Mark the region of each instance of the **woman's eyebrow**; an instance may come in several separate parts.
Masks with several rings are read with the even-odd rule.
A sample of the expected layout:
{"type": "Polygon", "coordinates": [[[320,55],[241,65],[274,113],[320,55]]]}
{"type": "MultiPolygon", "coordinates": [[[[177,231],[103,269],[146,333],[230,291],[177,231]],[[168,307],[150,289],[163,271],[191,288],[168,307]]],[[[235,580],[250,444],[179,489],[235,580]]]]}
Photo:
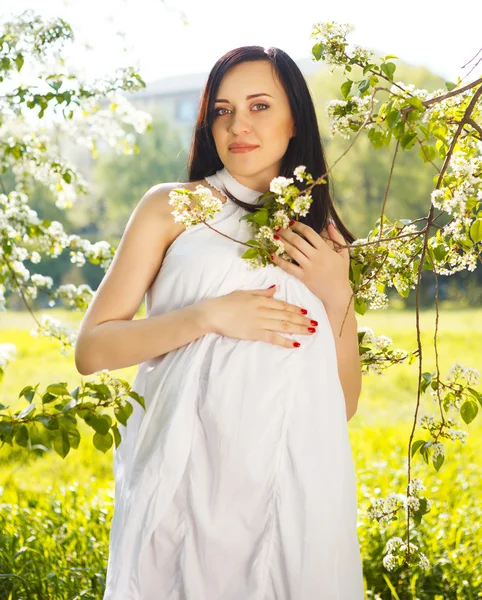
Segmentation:
{"type": "MultiPolygon", "coordinates": [[[[252,94],[247,96],[246,99],[247,100],[257,97],[262,96],[268,96],[272,98],[272,96],[266,93],[255,93],[257,94],[252,94]]],[[[228,100],[224,99],[217,99],[213,102],[229,102],[228,100]]]]}

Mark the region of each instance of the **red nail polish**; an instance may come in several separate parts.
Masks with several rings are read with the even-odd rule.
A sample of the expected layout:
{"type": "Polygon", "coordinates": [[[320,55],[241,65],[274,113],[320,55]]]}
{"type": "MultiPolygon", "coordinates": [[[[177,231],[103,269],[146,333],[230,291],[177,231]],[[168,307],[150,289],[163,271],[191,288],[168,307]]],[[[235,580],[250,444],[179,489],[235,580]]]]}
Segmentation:
{"type": "Polygon", "coordinates": [[[277,227],[273,230],[278,231],[282,228],[278,226],[279,227],[277,227]]]}
{"type": "Polygon", "coordinates": [[[312,332],[310,333],[315,333],[316,331],[317,330],[313,327],[309,327],[311,328],[308,328],[308,331],[312,332]]]}
{"type": "Polygon", "coordinates": [[[290,226],[291,226],[296,222],[294,220],[290,220],[289,225],[290,226]]]}
{"type": "Polygon", "coordinates": [[[300,347],[300,343],[298,342],[293,342],[293,346],[296,347],[300,347]]]}
{"type": "Polygon", "coordinates": [[[318,326],[318,322],[315,320],[311,320],[311,324],[315,326],[318,326]]]}
{"type": "Polygon", "coordinates": [[[274,284],[268,287],[270,288],[267,289],[271,289],[274,288],[276,284],[274,284]]]}
{"type": "Polygon", "coordinates": [[[276,240],[280,239],[278,235],[274,235],[273,238],[274,239],[276,240]]]}
{"type": "Polygon", "coordinates": [[[306,309],[302,308],[301,311],[302,314],[306,315],[308,311],[306,309]]]}
{"type": "Polygon", "coordinates": [[[273,262],[274,259],[274,254],[270,254],[270,257],[273,262]]]}

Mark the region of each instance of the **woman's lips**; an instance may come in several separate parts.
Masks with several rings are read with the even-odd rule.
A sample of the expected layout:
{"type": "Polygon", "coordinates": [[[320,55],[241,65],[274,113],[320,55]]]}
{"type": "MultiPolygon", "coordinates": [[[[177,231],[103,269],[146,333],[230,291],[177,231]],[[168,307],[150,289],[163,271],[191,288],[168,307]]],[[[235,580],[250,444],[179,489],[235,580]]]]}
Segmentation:
{"type": "Polygon", "coordinates": [[[258,146],[254,146],[252,147],[234,147],[229,149],[230,152],[235,153],[244,153],[249,152],[258,148],[258,146]]]}

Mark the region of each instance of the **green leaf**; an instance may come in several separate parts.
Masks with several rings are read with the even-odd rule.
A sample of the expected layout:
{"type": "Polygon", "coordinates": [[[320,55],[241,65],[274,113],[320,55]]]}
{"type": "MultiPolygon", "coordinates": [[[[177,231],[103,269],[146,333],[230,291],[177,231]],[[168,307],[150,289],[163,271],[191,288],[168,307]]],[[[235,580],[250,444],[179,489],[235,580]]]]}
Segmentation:
{"type": "Polygon", "coordinates": [[[95,384],[91,382],[87,382],[85,385],[96,393],[90,394],[93,397],[98,398],[102,400],[106,400],[112,398],[111,393],[109,387],[105,384],[95,384]]]}
{"type": "Polygon", "coordinates": [[[396,69],[396,65],[394,63],[388,62],[380,65],[380,70],[387,76],[389,80],[393,81],[393,76],[396,69]]]}
{"type": "Polygon", "coordinates": [[[470,230],[470,236],[474,242],[478,242],[482,241],[482,219],[478,219],[471,225],[470,230]]]}
{"type": "Polygon", "coordinates": [[[71,400],[66,403],[62,409],[62,413],[64,413],[70,410],[76,406],[77,404],[77,399],[73,398],[71,400]]]}
{"type": "Polygon", "coordinates": [[[103,415],[100,417],[94,414],[90,413],[85,415],[84,419],[87,424],[91,427],[98,433],[102,435],[106,434],[110,428],[111,423],[111,419],[107,415],[103,415]]]}
{"type": "Polygon", "coordinates": [[[254,258],[259,254],[259,250],[255,248],[248,248],[244,253],[241,258],[246,259],[250,259],[254,258]]]}
{"type": "Polygon", "coordinates": [[[425,442],[420,448],[420,452],[426,464],[429,464],[430,447],[432,446],[433,442],[432,440],[425,442]]]}
{"type": "Polygon", "coordinates": [[[429,145],[425,145],[420,148],[420,149],[419,153],[423,161],[426,163],[435,159],[437,155],[437,153],[434,147],[429,145]]]}
{"type": "Polygon", "coordinates": [[[478,413],[478,406],[475,401],[470,400],[466,400],[462,405],[460,409],[460,414],[462,418],[466,424],[470,424],[474,420],[478,413]]]}
{"type": "Polygon", "coordinates": [[[34,404],[30,404],[22,410],[18,415],[16,418],[19,420],[23,419],[24,418],[30,414],[34,409],[35,411],[36,405],[34,404]]]}
{"type": "Polygon", "coordinates": [[[416,133],[414,132],[409,131],[402,136],[400,141],[402,149],[409,149],[414,145],[416,138],[416,133]]]}
{"type": "Polygon", "coordinates": [[[66,388],[64,384],[51,384],[47,386],[46,391],[49,394],[55,396],[61,396],[66,395],[70,396],[70,394],[66,388]]]}
{"type": "Polygon", "coordinates": [[[265,208],[261,208],[263,209],[259,209],[253,214],[251,214],[251,220],[261,226],[264,226],[268,224],[268,210],[265,208]]]}
{"type": "Polygon", "coordinates": [[[456,87],[456,84],[455,84],[451,82],[445,82],[446,89],[450,91],[456,87]]]}
{"type": "Polygon", "coordinates": [[[394,137],[399,140],[404,134],[405,130],[405,123],[403,120],[399,120],[393,128],[392,132],[394,137]]]}
{"type": "Polygon", "coordinates": [[[407,121],[413,122],[419,120],[420,116],[421,116],[422,112],[416,109],[414,109],[407,114],[407,121]]]}
{"type": "Polygon", "coordinates": [[[126,402],[125,406],[119,406],[114,409],[114,413],[117,419],[121,424],[125,426],[129,417],[133,411],[133,407],[130,402],[126,402]]]}
{"type": "Polygon", "coordinates": [[[420,497],[419,500],[419,507],[417,511],[413,511],[412,514],[414,521],[416,525],[420,525],[421,520],[424,514],[427,514],[431,510],[428,506],[428,502],[426,498],[420,497]]]}
{"type": "Polygon", "coordinates": [[[119,432],[117,424],[114,424],[111,429],[112,429],[113,434],[114,438],[115,448],[118,448],[121,442],[121,439],[120,432],[119,432]]]}
{"type": "Polygon", "coordinates": [[[22,54],[18,54],[14,59],[17,67],[17,70],[19,73],[22,68],[24,63],[24,59],[22,54]]]}
{"type": "Polygon", "coordinates": [[[432,458],[432,463],[436,471],[438,472],[444,461],[445,456],[440,454],[432,458]]]}
{"type": "Polygon", "coordinates": [[[144,397],[140,395],[134,390],[131,389],[128,393],[128,395],[137,401],[144,409],[145,411],[145,406],[144,397]]]}
{"type": "Polygon", "coordinates": [[[346,80],[341,86],[341,92],[344,98],[347,98],[350,93],[352,87],[352,83],[354,83],[350,80],[346,80]]]}
{"type": "Polygon", "coordinates": [[[383,133],[372,128],[373,129],[370,129],[368,133],[368,137],[371,142],[374,149],[378,149],[384,146],[385,144],[385,137],[384,133],[383,133]]]}
{"type": "Polygon", "coordinates": [[[355,296],[354,302],[354,306],[355,310],[358,314],[364,315],[366,311],[367,305],[365,299],[361,298],[355,296]]]}
{"type": "Polygon", "coordinates": [[[421,447],[422,446],[426,443],[425,440],[418,440],[412,443],[411,453],[411,456],[412,458],[421,447]]]}
{"type": "Polygon", "coordinates": [[[392,129],[399,119],[400,117],[400,111],[396,110],[391,110],[388,114],[386,118],[387,123],[389,127],[389,129],[392,129]]]}
{"type": "Polygon", "coordinates": [[[415,108],[423,112],[425,109],[425,108],[421,100],[417,97],[413,97],[408,99],[408,103],[415,108]]]}
{"type": "Polygon", "coordinates": [[[58,435],[53,439],[52,444],[55,451],[63,458],[65,458],[70,450],[70,443],[67,431],[65,430],[60,430],[58,435]]]}
{"type": "Polygon", "coordinates": [[[28,386],[24,387],[19,394],[19,398],[24,397],[30,404],[35,396],[35,392],[38,387],[38,383],[36,387],[28,386]]]}
{"type": "Polygon", "coordinates": [[[422,374],[421,389],[422,393],[425,392],[432,380],[432,378],[435,374],[435,372],[429,373],[430,372],[426,372],[422,374]]]}
{"type": "Polygon", "coordinates": [[[321,43],[316,43],[312,48],[312,53],[314,57],[316,60],[320,60],[322,55],[323,48],[323,44],[321,43]]]}
{"type": "Polygon", "coordinates": [[[95,433],[93,437],[93,443],[96,448],[104,453],[108,451],[111,447],[113,443],[113,438],[110,432],[103,435],[99,433],[95,433]]]}
{"type": "Polygon", "coordinates": [[[28,445],[29,435],[27,426],[23,424],[17,427],[16,426],[15,436],[15,440],[18,445],[26,448],[28,445]]]}
{"type": "Polygon", "coordinates": [[[367,78],[358,83],[358,88],[361,93],[362,93],[369,89],[370,85],[370,78],[367,78]]]}
{"type": "Polygon", "coordinates": [[[478,393],[475,389],[468,387],[468,390],[472,395],[481,405],[482,407],[482,395],[478,393]]]}

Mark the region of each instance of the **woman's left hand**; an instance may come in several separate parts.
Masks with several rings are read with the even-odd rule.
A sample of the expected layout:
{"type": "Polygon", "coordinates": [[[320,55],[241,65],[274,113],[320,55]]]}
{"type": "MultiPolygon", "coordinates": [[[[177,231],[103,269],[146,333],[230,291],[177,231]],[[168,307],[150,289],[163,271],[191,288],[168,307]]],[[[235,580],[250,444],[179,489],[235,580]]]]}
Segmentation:
{"type": "Polygon", "coordinates": [[[325,304],[331,304],[339,302],[341,298],[346,298],[347,294],[351,295],[351,288],[349,280],[349,273],[350,257],[348,248],[339,248],[338,244],[347,245],[346,240],[331,222],[323,233],[328,233],[328,238],[324,238],[311,227],[303,223],[296,221],[289,229],[280,229],[274,233],[279,236],[285,247],[285,251],[297,262],[298,266],[274,254],[272,255],[273,263],[300,280],[325,304]]]}

